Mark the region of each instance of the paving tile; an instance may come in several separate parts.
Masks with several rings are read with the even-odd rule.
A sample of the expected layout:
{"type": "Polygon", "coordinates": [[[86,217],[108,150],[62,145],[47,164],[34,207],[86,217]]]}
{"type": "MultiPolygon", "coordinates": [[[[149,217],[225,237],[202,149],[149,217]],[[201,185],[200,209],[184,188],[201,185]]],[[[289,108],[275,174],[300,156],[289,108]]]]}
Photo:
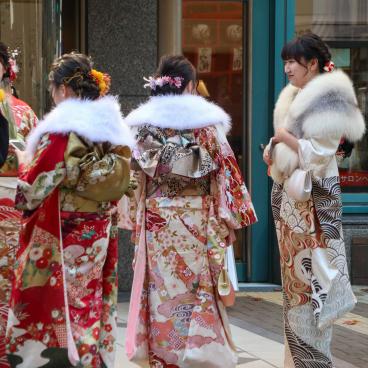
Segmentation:
{"type": "Polygon", "coordinates": [[[255,361],[243,364],[237,366],[237,368],[274,368],[275,366],[261,360],[256,360],[258,361],[255,361]]]}

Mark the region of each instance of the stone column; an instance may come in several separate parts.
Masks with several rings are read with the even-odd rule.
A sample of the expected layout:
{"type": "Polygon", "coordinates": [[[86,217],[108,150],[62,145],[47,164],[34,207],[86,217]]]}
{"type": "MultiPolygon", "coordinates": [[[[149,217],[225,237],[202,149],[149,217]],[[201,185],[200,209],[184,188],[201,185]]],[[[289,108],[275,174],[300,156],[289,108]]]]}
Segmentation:
{"type": "MultiPolygon", "coordinates": [[[[147,98],[149,92],[143,89],[143,76],[151,76],[157,67],[158,51],[158,0],[88,0],[87,7],[87,51],[93,58],[97,69],[108,72],[112,78],[112,94],[119,95],[122,106],[123,113],[126,114],[147,98]]],[[[119,291],[130,291],[132,280],[132,269],[131,265],[134,248],[130,241],[130,232],[119,230],[119,291]]]]}

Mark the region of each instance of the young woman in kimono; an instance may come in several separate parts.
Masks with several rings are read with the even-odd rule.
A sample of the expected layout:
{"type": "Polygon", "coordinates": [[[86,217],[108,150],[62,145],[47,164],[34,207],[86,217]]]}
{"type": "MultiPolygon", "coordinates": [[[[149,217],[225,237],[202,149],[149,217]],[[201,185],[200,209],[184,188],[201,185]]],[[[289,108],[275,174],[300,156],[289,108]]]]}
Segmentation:
{"type": "MultiPolygon", "coordinates": [[[[10,144],[6,159],[0,169],[0,368],[9,367],[5,353],[5,331],[7,322],[8,304],[10,295],[11,273],[14,267],[15,257],[18,241],[21,212],[14,208],[14,204],[17,180],[17,165],[16,156],[13,148],[10,144]]],[[[16,77],[15,61],[10,58],[7,46],[0,42],[0,121],[2,125],[6,124],[8,132],[7,145],[9,139],[16,139],[24,142],[31,129],[35,127],[37,119],[33,111],[26,103],[12,95],[12,91],[11,86],[16,77]]]]}
{"type": "Polygon", "coordinates": [[[285,64],[284,68],[290,82],[281,93],[277,102],[274,113],[275,145],[271,157],[269,152],[270,146],[266,147],[264,159],[270,165],[270,173],[274,181],[272,193],[272,206],[281,257],[281,266],[284,300],[285,368],[304,367],[333,368],[330,348],[332,325],[335,320],[353,308],[356,302],[349,280],[341,220],[342,211],[341,192],[338,168],[335,156],[342,138],[354,142],[361,138],[365,130],[365,123],[357,105],[357,101],[351,81],[345,73],[334,68],[327,45],[316,34],[305,34],[284,46],[281,54],[285,64]],[[312,178],[312,193],[310,199],[300,203],[290,196],[286,179],[298,168],[311,172],[312,178]]]}
{"type": "Polygon", "coordinates": [[[151,88],[152,98],[128,115],[126,121],[134,132],[137,143],[132,155],[133,176],[139,185],[132,206],[135,217],[130,222],[134,225],[136,249],[134,268],[134,276],[127,328],[126,348],[128,357],[142,366],[161,367],[235,367],[237,360],[235,347],[232,341],[225,308],[217,292],[217,284],[220,271],[224,265],[225,248],[234,241],[234,230],[250,225],[256,221],[256,216],[239,168],[226,138],[231,126],[230,117],[218,106],[196,95],[196,71],[190,62],[182,56],[167,56],[162,58],[155,76],[148,79],[147,87],[151,88]]]}
{"type": "Polygon", "coordinates": [[[10,306],[6,339],[8,356],[12,368],[21,363],[23,368],[50,367],[102,367],[113,368],[116,336],[117,275],[116,202],[128,189],[130,178],[130,147],[134,142],[129,129],[124,125],[117,99],[111,96],[105,96],[109,86],[109,77],[91,68],[91,60],[83,54],[64,54],[54,62],[49,77],[51,94],[56,106],[33,131],[28,139],[25,153],[17,152],[20,163],[16,202],[16,207],[24,213],[10,306]]]}

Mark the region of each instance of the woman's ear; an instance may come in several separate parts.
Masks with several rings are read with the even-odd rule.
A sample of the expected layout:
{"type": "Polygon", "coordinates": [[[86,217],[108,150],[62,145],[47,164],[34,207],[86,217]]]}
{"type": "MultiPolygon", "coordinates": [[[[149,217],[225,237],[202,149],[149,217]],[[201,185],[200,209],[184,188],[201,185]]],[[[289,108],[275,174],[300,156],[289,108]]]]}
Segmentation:
{"type": "Polygon", "coordinates": [[[195,88],[194,84],[192,80],[190,80],[183,92],[189,94],[193,94],[193,92],[195,89],[195,88]]]}
{"type": "Polygon", "coordinates": [[[319,65],[318,60],[317,58],[313,58],[310,62],[310,71],[314,73],[317,72],[319,72],[319,65]]]}
{"type": "Polygon", "coordinates": [[[76,96],[76,94],[70,86],[68,86],[62,85],[63,89],[63,91],[65,98],[77,97],[76,96]]]}
{"type": "Polygon", "coordinates": [[[60,95],[63,99],[67,97],[67,95],[66,86],[63,84],[62,84],[58,87],[59,89],[59,91],[60,95]]]}

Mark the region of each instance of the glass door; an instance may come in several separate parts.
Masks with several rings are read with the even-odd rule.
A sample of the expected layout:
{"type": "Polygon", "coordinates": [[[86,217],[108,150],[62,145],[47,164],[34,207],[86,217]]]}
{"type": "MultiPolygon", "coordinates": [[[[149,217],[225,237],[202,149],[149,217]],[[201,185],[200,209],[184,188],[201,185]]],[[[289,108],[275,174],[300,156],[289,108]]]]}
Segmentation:
{"type": "MultiPolygon", "coordinates": [[[[243,1],[182,0],[182,19],[181,34],[182,52],[193,64],[197,68],[198,78],[208,94],[207,98],[221,106],[232,117],[232,130],[228,139],[235,154],[239,165],[242,169],[244,177],[246,177],[246,153],[245,94],[244,55],[244,34],[245,26],[244,21],[245,5],[243,1]]],[[[236,235],[237,239],[234,245],[234,249],[238,272],[239,281],[246,281],[246,270],[245,266],[247,254],[245,231],[237,231],[236,235]]]]}

